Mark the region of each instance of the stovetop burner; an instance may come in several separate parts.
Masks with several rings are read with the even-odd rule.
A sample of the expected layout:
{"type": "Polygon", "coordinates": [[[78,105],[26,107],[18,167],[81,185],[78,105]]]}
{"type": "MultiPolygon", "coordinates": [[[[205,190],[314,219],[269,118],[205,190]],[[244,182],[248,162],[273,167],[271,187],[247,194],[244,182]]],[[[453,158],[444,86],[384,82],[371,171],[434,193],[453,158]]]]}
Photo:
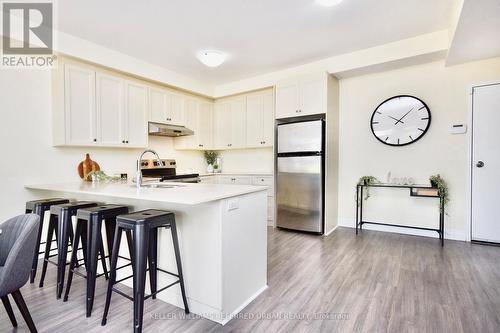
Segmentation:
{"type": "Polygon", "coordinates": [[[141,160],[141,170],[144,180],[167,182],[184,182],[195,183],[199,182],[199,174],[195,173],[189,174],[176,174],[176,160],[162,159],[162,166],[158,161],[154,160],[141,160]]]}

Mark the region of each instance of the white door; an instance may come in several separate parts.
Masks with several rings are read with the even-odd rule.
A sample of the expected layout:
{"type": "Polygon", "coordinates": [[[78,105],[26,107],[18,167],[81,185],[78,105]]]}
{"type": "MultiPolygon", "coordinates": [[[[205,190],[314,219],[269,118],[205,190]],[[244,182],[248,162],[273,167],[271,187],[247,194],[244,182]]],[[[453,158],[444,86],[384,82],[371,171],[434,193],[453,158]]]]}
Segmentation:
{"type": "Polygon", "coordinates": [[[276,85],[276,119],[282,118],[298,116],[299,108],[299,97],[298,86],[297,81],[285,81],[287,82],[280,83],[276,85]]]}
{"type": "Polygon", "coordinates": [[[197,144],[198,148],[207,149],[211,148],[212,144],[212,130],[213,126],[212,115],[212,104],[208,102],[200,102],[199,104],[197,118],[197,134],[195,131],[195,136],[197,140],[197,144]]]}
{"type": "Polygon", "coordinates": [[[264,109],[264,100],[262,94],[255,94],[247,97],[246,125],[247,137],[247,147],[259,147],[263,145],[263,139],[264,109]]]}
{"type": "Polygon", "coordinates": [[[185,99],[183,96],[175,94],[171,94],[169,95],[170,103],[170,108],[169,112],[167,112],[169,118],[168,122],[176,125],[185,125],[185,99]]]}
{"type": "Polygon", "coordinates": [[[500,198],[497,191],[500,187],[500,178],[497,173],[500,169],[500,156],[499,152],[500,142],[500,133],[498,130],[498,124],[500,124],[500,84],[478,87],[474,87],[473,92],[472,159],[472,240],[495,242],[500,243],[500,222],[498,208],[500,204],[500,198]]]}
{"type": "Polygon", "coordinates": [[[237,98],[239,99],[232,100],[230,104],[231,112],[231,138],[230,142],[231,148],[244,148],[246,145],[246,98],[237,98]]]}
{"type": "Polygon", "coordinates": [[[168,104],[169,100],[167,100],[167,93],[159,89],[154,88],[150,88],[149,93],[150,99],[149,97],[150,115],[149,120],[153,122],[166,123],[169,117],[167,114],[168,110],[168,104]]]}
{"type": "Polygon", "coordinates": [[[213,129],[214,137],[213,139],[215,148],[221,149],[229,147],[230,142],[231,130],[231,121],[230,106],[229,102],[219,102],[215,104],[214,117],[214,122],[213,129]]]}
{"type": "Polygon", "coordinates": [[[122,79],[113,76],[97,73],[96,76],[97,121],[97,135],[98,143],[104,145],[121,145],[125,144],[125,138],[123,122],[124,120],[124,94],[123,92],[124,88],[122,79]]]}
{"type": "Polygon", "coordinates": [[[327,85],[326,80],[326,76],[322,75],[318,76],[317,75],[313,76],[308,76],[301,78],[299,85],[299,109],[298,115],[310,115],[315,114],[326,113],[325,105],[327,105],[326,100],[326,89],[327,85]]]}
{"type": "Polygon", "coordinates": [[[71,145],[87,145],[97,143],[96,129],[95,94],[95,72],[81,67],[69,65],[65,65],[65,117],[66,139],[66,144],[71,145]]]}
{"type": "Polygon", "coordinates": [[[129,81],[125,85],[126,87],[125,92],[126,96],[125,101],[126,115],[124,124],[126,136],[126,145],[132,147],[146,147],[148,143],[147,130],[147,116],[148,100],[147,87],[141,84],[129,81]]]}
{"type": "Polygon", "coordinates": [[[272,147],[274,143],[273,137],[274,138],[275,123],[274,110],[274,97],[272,92],[263,95],[263,135],[262,139],[263,141],[263,146],[272,147]]]}

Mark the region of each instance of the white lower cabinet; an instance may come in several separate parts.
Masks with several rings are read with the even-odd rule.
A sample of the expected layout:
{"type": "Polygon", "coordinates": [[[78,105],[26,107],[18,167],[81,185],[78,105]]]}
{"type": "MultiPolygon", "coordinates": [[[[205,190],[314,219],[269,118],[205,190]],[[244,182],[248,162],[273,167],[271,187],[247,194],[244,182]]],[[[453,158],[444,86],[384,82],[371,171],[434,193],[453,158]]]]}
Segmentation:
{"type": "Polygon", "coordinates": [[[200,179],[200,183],[213,184],[223,184],[246,185],[265,186],[267,187],[268,207],[268,225],[274,226],[275,214],[274,182],[274,177],[270,175],[261,176],[249,175],[241,175],[219,174],[213,174],[215,175],[201,176],[200,179]]]}

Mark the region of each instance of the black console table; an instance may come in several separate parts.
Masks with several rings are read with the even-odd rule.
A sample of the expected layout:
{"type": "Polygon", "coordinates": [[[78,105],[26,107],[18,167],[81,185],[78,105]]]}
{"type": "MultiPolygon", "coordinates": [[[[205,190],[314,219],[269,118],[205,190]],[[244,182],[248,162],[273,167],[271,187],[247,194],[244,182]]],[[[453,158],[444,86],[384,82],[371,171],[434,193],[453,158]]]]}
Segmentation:
{"type": "Polygon", "coordinates": [[[429,186],[415,185],[404,185],[382,184],[364,185],[358,184],[356,190],[356,234],[358,234],[358,229],[362,230],[363,224],[369,224],[386,226],[406,228],[422,230],[433,231],[437,232],[442,246],[444,245],[444,198],[438,195],[422,195],[418,194],[418,190],[431,190],[436,189],[429,186]],[[416,197],[437,198],[440,200],[439,207],[439,228],[437,229],[414,226],[410,226],[394,224],[366,221],[363,220],[363,205],[364,197],[363,199],[364,191],[368,188],[386,188],[409,189],[410,196],[416,197]]]}

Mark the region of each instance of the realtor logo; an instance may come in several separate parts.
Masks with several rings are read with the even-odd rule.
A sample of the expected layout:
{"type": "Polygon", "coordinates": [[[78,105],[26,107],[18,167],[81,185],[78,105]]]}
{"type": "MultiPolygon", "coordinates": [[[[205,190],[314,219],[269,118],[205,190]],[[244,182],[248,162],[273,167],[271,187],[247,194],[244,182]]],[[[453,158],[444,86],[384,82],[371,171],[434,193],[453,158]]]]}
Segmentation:
{"type": "Polygon", "coordinates": [[[55,58],[53,55],[53,4],[49,2],[32,3],[14,2],[4,2],[2,5],[2,42],[2,67],[52,67],[55,58]]]}

